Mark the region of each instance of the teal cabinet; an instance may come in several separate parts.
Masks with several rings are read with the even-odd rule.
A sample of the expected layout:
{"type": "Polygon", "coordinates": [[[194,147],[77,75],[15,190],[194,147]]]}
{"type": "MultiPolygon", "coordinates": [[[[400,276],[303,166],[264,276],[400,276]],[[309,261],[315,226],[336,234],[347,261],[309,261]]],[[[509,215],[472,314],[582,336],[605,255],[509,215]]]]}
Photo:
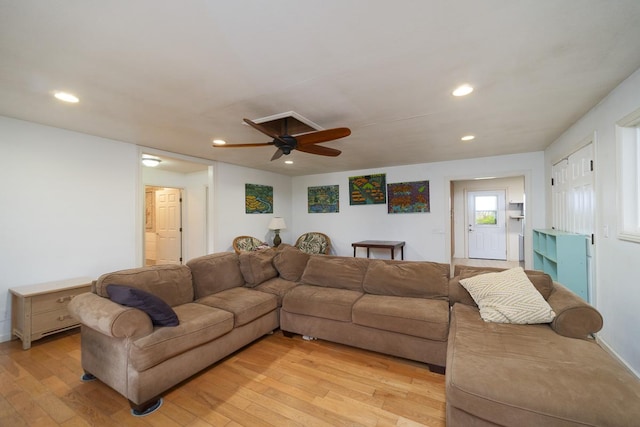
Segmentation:
{"type": "Polygon", "coordinates": [[[533,246],[534,269],[543,271],[550,275],[554,281],[558,282],[568,288],[588,302],[589,301],[588,288],[587,247],[588,236],[554,230],[534,230],[532,242],[533,246]]]}

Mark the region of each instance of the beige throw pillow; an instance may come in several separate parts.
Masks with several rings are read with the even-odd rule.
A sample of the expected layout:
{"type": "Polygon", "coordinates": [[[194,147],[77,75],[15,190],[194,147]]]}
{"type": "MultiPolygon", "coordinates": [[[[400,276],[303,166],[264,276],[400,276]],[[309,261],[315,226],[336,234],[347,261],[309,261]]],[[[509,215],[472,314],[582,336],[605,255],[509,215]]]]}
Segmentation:
{"type": "Polygon", "coordinates": [[[488,322],[523,324],[549,323],[554,319],[555,313],[530,281],[522,268],[518,267],[500,272],[484,274],[460,280],[460,284],[469,292],[479,308],[481,317],[488,322]]]}

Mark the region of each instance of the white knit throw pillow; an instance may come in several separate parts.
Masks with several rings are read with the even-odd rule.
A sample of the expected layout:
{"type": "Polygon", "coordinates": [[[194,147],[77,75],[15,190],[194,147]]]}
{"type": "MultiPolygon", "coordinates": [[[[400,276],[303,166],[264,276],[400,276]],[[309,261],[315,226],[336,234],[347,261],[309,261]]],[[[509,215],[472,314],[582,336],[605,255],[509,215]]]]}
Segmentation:
{"type": "Polygon", "coordinates": [[[484,274],[460,280],[460,284],[469,292],[479,308],[482,319],[489,322],[523,324],[550,323],[556,316],[552,309],[533,285],[522,268],[518,267],[500,272],[484,274]]]}

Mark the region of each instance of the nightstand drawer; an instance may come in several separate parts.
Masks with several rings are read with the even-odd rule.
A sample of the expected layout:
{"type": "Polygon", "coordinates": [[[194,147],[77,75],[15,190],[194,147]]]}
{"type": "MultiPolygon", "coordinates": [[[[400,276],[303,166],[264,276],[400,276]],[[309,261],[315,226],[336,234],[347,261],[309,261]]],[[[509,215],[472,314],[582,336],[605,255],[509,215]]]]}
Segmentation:
{"type": "Polygon", "coordinates": [[[44,332],[50,332],[78,324],[78,321],[70,315],[66,308],[62,308],[62,309],[38,314],[33,316],[31,326],[33,334],[38,334],[44,332]]]}
{"type": "Polygon", "coordinates": [[[89,292],[92,288],[89,286],[78,288],[34,296],[32,299],[32,313],[33,315],[54,310],[65,309],[69,301],[74,297],[82,293],[89,292]]]}

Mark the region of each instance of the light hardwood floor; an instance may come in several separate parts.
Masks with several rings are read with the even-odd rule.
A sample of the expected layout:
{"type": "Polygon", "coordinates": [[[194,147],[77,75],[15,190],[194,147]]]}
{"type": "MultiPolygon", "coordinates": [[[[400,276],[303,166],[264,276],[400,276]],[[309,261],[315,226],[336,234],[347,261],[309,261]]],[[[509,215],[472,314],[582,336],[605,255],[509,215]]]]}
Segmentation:
{"type": "Polygon", "coordinates": [[[82,372],[80,361],[80,336],[78,332],[67,332],[35,342],[30,350],[23,351],[19,340],[0,344],[0,426],[121,426],[125,425],[160,426],[445,426],[444,376],[429,371],[426,365],[324,341],[304,341],[299,335],[288,339],[279,332],[264,337],[164,394],[164,405],[150,416],[139,418],[131,416],[126,399],[98,381],[83,384],[79,379],[82,372]]]}

